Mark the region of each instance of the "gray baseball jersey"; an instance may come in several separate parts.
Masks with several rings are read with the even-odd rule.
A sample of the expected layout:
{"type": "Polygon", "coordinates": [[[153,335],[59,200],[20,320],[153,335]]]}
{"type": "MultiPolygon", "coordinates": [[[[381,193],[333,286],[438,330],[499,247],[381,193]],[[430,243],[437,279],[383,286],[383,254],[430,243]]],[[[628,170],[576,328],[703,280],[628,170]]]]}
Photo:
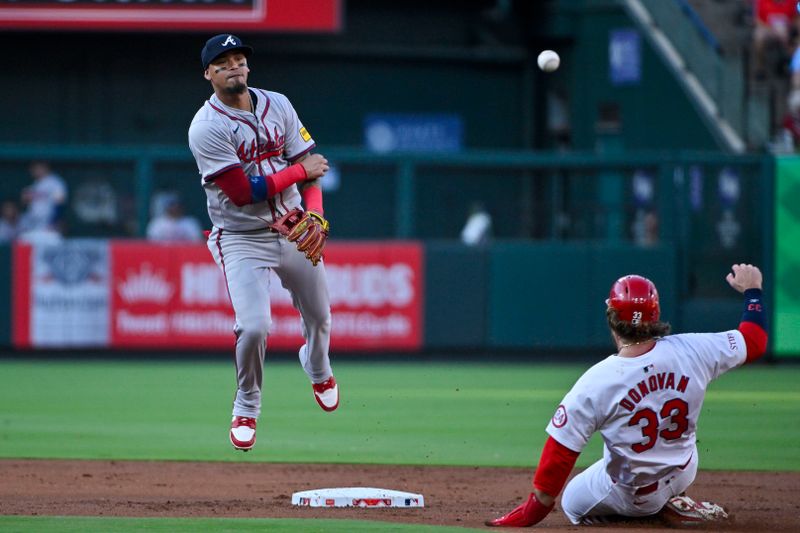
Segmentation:
{"type": "Polygon", "coordinates": [[[247,231],[261,228],[300,204],[302,199],[295,184],[265,202],[238,207],[214,184],[214,177],[235,166],[241,165],[246,175],[270,175],[282,170],[315,147],[315,143],[303,125],[288,98],[280,93],[250,88],[251,94],[255,95],[255,113],[228,107],[213,94],[195,115],[189,129],[189,146],[196,160],[207,197],[208,212],[212,223],[217,228],[235,231],[247,231]]]}
{"type": "Polygon", "coordinates": [[[237,207],[214,182],[214,177],[240,164],[247,176],[273,174],[285,168],[315,147],[314,141],[303,126],[289,100],[279,93],[249,88],[255,108],[253,113],[228,107],[213,94],[196,114],[189,129],[189,145],[196,160],[206,194],[209,215],[213,225],[207,244],[215,261],[224,274],[236,319],[234,331],[236,337],[235,354],[238,387],[233,406],[233,416],[259,418],[261,406],[264,358],[271,325],[269,292],[270,270],[275,271],[302,316],[302,329],[306,342],[299,354],[302,366],[312,383],[321,383],[332,376],[329,355],[330,325],[330,305],[324,262],[314,267],[297,248],[283,236],[268,230],[267,224],[301,204],[301,197],[295,184],[263,202],[237,207]]]}

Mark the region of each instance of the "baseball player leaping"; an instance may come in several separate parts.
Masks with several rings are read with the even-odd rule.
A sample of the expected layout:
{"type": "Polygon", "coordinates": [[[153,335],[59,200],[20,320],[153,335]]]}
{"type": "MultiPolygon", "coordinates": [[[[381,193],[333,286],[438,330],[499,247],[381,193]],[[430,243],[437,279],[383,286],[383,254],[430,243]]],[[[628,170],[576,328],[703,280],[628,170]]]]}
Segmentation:
{"type": "Polygon", "coordinates": [[[533,491],[525,502],[506,515],[487,522],[489,526],[520,527],[531,526],[543,520],[551,510],[579,455],[594,432],[600,431],[604,442],[603,458],[573,478],[567,486],[561,500],[563,512],[573,524],[593,524],[614,517],[644,517],[658,514],[673,526],[726,518],[726,512],[718,505],[693,500],[684,494],[695,478],[699,459],[696,444],[696,428],[708,383],[743,363],[754,361],[764,353],[768,339],[762,301],[762,274],[756,266],[738,263],[727,276],[728,283],[744,295],[744,310],[738,329],[717,333],[668,335],[671,326],[659,320],[660,310],[657,289],[649,279],[633,275],[622,277],[613,284],[607,304],[607,321],[618,352],[593,366],[579,379],[558,407],[546,430],[549,434],[533,479],[533,491]]]}
{"type": "Polygon", "coordinates": [[[206,194],[208,211],[213,227],[207,242],[215,261],[223,271],[235,315],[235,357],[238,388],[233,404],[230,441],[237,450],[250,450],[256,442],[256,421],[261,411],[263,366],[270,324],[269,271],[274,269],[302,317],[302,329],[306,342],[299,350],[300,361],[311,382],[314,396],[324,411],[334,411],[339,405],[339,389],[332,373],[329,357],[329,342],[331,319],[328,289],[322,256],[329,229],[328,223],[323,216],[322,193],[317,181],[330,168],[324,156],[310,153],[315,144],[288,99],[282,94],[248,87],[248,58],[254,50],[234,35],[222,34],[208,40],[200,53],[205,76],[215,92],[195,115],[189,129],[189,146],[196,160],[206,194]],[[301,209],[301,195],[306,209],[301,209]]]}

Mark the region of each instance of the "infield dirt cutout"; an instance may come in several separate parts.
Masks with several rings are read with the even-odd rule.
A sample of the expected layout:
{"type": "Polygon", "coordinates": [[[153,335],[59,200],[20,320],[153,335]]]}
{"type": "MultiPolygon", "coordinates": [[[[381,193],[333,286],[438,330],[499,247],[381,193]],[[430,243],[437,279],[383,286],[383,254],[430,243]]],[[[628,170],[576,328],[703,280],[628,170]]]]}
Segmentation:
{"type": "MultiPolygon", "coordinates": [[[[482,528],[485,519],[501,515],[516,506],[529,491],[532,469],[518,468],[454,467],[318,464],[290,464],[222,462],[72,461],[60,460],[0,460],[0,515],[58,515],[146,517],[324,518],[369,520],[482,528]],[[356,486],[379,487],[422,493],[425,499],[425,508],[407,509],[310,508],[291,506],[292,492],[319,488],[356,486]]],[[[732,515],[732,519],[713,528],[717,531],[800,531],[800,472],[701,472],[687,494],[697,500],[707,500],[723,505],[732,515]]],[[[557,507],[539,526],[538,530],[586,530],[570,524],[557,507]]],[[[654,520],[602,526],[603,531],[645,531],[667,528],[654,520]]]]}

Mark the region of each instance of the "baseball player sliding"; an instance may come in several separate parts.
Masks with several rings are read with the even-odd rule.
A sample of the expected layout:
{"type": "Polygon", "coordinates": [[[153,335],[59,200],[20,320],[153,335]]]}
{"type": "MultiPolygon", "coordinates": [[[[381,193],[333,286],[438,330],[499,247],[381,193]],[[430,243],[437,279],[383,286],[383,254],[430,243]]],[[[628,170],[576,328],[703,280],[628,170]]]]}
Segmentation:
{"type": "Polygon", "coordinates": [[[324,411],[334,411],[339,405],[339,390],[332,373],[329,357],[329,341],[331,320],[328,290],[322,255],[329,231],[328,221],[323,217],[322,193],[317,180],[329,169],[327,160],[320,154],[310,154],[316,145],[287,98],[279,93],[248,87],[248,59],[254,50],[234,35],[224,34],[211,37],[202,49],[201,56],[205,79],[211,83],[214,93],[195,115],[189,129],[189,145],[197,163],[213,228],[208,237],[208,247],[224,275],[235,314],[235,358],[238,387],[233,405],[230,441],[237,450],[250,450],[256,442],[256,422],[261,410],[263,365],[270,326],[269,271],[274,269],[302,317],[302,329],[306,342],[299,350],[300,361],[311,382],[314,396],[324,411]]]}
{"type": "Polygon", "coordinates": [[[613,516],[640,517],[658,514],[674,526],[726,518],[726,514],[720,506],[704,502],[696,502],[683,494],[695,478],[699,459],[696,444],[696,428],[708,383],[729,370],[760,357],[765,351],[768,338],[762,301],[762,275],[757,267],[747,264],[734,265],[726,280],[734,289],[744,294],[744,310],[738,329],[717,333],[668,335],[671,326],[659,320],[660,310],[657,289],[649,279],[634,275],[622,277],[613,284],[607,304],[607,322],[618,351],[590,368],[576,383],[558,407],[546,430],[549,434],[533,479],[533,491],[523,503],[506,515],[487,522],[489,526],[522,527],[538,524],[550,512],[576,461],[592,434],[599,431],[604,441],[603,458],[573,478],[567,486],[561,500],[563,512],[573,524],[592,524],[613,516]]]}

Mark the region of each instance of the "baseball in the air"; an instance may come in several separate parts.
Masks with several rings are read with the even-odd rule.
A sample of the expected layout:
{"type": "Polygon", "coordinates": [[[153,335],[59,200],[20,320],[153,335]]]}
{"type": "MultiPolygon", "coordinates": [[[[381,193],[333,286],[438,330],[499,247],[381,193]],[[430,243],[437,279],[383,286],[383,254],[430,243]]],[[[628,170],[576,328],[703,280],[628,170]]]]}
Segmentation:
{"type": "Polygon", "coordinates": [[[544,50],[538,55],[537,62],[540,69],[545,72],[553,72],[559,67],[560,63],[560,57],[555,51],[551,50],[544,50]]]}

